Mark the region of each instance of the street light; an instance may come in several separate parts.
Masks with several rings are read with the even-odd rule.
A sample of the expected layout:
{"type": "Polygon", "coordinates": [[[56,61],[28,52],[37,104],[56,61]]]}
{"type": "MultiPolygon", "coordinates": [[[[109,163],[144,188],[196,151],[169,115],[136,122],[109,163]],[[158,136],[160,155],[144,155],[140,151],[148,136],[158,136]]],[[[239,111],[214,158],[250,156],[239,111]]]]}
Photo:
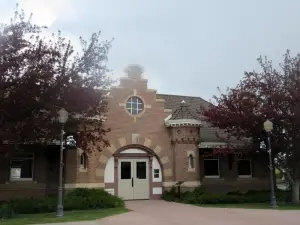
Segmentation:
{"type": "Polygon", "coordinates": [[[61,125],[60,145],[60,160],[59,177],[58,196],[57,214],[55,215],[58,217],[62,217],[64,216],[63,205],[62,197],[63,193],[62,181],[63,179],[63,156],[64,148],[63,144],[64,132],[64,126],[68,119],[68,112],[63,108],[61,108],[58,112],[58,120],[61,125]]]}
{"type": "Polygon", "coordinates": [[[271,199],[270,203],[271,207],[277,207],[277,204],[275,194],[274,185],[273,170],[273,166],[272,155],[271,146],[270,135],[273,129],[273,124],[270,120],[266,120],[263,125],[265,130],[267,134],[268,147],[269,159],[270,179],[271,191],[271,199]]]}

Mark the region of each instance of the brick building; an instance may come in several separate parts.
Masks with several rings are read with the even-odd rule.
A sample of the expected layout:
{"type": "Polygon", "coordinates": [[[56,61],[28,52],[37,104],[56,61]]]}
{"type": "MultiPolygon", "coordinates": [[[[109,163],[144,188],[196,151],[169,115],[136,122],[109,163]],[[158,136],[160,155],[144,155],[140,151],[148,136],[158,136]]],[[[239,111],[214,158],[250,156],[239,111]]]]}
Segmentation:
{"type": "MultiPolygon", "coordinates": [[[[147,80],[142,77],[142,72],[138,69],[131,67],[126,76],[122,77],[119,85],[111,88],[108,98],[109,110],[105,124],[111,131],[108,136],[111,146],[103,151],[87,155],[81,149],[65,151],[64,186],[66,190],[77,187],[104,188],[109,192],[127,199],[158,199],[165,188],[169,188],[179,181],[184,181],[181,188],[192,188],[203,185],[212,191],[221,191],[257,189],[265,189],[269,187],[267,157],[257,154],[251,154],[241,157],[234,153],[220,156],[213,156],[209,154],[218,146],[227,146],[216,133],[217,129],[207,125],[195,111],[201,107],[208,107],[209,103],[198,97],[192,97],[158,94],[156,90],[148,89],[147,80]]],[[[59,150],[57,146],[27,146],[23,153],[2,161],[0,165],[0,200],[23,197],[40,196],[56,193],[57,188],[59,161],[59,150]]],[[[242,148],[242,144],[238,141],[233,139],[231,144],[242,148]]]]}

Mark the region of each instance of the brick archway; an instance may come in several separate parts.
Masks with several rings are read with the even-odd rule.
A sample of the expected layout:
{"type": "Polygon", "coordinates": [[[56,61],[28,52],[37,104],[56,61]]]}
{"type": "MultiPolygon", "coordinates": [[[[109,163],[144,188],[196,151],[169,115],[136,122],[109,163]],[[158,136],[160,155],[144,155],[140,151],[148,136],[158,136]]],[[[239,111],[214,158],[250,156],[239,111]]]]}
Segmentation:
{"type": "Polygon", "coordinates": [[[139,148],[148,151],[152,152],[157,158],[158,159],[162,169],[163,181],[171,181],[172,177],[172,166],[168,156],[166,153],[167,151],[163,150],[161,146],[157,144],[149,138],[147,137],[143,137],[139,134],[133,134],[121,137],[120,137],[113,140],[110,140],[110,147],[109,147],[104,150],[99,158],[99,164],[98,169],[102,171],[104,171],[106,165],[108,161],[117,151],[121,151],[127,148],[131,147],[139,148]]]}

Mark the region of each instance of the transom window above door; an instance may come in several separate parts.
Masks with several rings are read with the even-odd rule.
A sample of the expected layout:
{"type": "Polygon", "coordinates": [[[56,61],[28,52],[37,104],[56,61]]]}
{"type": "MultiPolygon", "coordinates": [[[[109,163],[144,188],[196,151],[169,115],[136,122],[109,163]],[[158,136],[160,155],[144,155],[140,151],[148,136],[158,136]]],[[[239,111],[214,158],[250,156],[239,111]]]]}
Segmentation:
{"type": "Polygon", "coordinates": [[[139,97],[133,96],[129,98],[126,103],[126,108],[129,113],[133,115],[137,115],[143,111],[144,109],[144,104],[142,100],[139,97]]]}

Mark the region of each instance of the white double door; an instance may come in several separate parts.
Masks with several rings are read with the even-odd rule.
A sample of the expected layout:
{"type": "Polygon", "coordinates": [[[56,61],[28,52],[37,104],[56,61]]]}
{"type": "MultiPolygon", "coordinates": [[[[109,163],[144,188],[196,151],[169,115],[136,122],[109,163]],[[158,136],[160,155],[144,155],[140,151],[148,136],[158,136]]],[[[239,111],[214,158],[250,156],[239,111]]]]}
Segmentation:
{"type": "Polygon", "coordinates": [[[119,159],[118,172],[118,195],[125,200],[142,199],[149,199],[149,164],[148,166],[149,160],[147,159],[119,159]]]}

